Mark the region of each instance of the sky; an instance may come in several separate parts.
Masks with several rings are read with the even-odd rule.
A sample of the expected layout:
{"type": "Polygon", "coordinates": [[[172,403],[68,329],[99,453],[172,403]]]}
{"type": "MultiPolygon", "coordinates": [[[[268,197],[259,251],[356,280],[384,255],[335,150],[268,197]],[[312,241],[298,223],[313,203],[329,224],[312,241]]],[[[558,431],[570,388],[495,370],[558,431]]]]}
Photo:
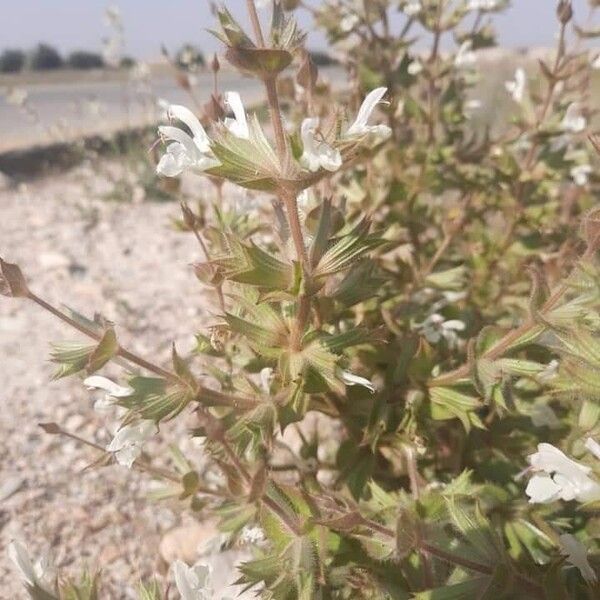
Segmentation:
{"type": "MultiPolygon", "coordinates": [[[[105,8],[110,4],[117,4],[123,13],[127,43],[126,53],[140,59],[152,59],[159,57],[161,44],[174,51],[186,42],[193,42],[209,52],[218,48],[219,44],[205,29],[214,25],[208,0],[122,0],[111,2],[104,0],[0,0],[0,48],[13,47],[26,49],[41,41],[49,43],[66,52],[76,49],[100,50],[107,31],[103,18],[105,8]]],[[[513,5],[509,12],[496,20],[501,44],[509,47],[534,46],[552,46],[556,30],[555,9],[557,0],[512,0],[513,5]]],[[[225,0],[226,5],[235,13],[245,15],[245,0],[225,0]]],[[[318,49],[325,48],[325,40],[318,32],[309,35],[309,48],[318,49]]],[[[587,0],[574,0],[575,15],[587,15],[587,0]]],[[[312,31],[311,18],[305,13],[299,18],[305,30],[312,31]]],[[[314,6],[320,5],[320,0],[306,0],[314,6]]]]}

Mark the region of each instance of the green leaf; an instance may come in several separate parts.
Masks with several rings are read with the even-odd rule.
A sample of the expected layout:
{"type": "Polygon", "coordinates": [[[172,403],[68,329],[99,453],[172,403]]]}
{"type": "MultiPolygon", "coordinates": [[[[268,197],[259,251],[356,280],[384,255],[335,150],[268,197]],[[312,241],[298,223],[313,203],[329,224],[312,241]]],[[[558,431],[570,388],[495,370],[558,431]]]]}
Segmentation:
{"type": "Polygon", "coordinates": [[[75,374],[85,369],[88,363],[89,357],[96,347],[78,342],[62,342],[60,343],[52,344],[52,349],[50,355],[50,360],[60,365],[53,375],[53,379],[57,379],[75,374]]]}
{"type": "Polygon", "coordinates": [[[138,600],[164,600],[165,597],[162,592],[159,583],[155,580],[147,583],[140,583],[138,589],[138,600]]]}
{"type": "Polygon", "coordinates": [[[86,369],[88,374],[94,373],[104,366],[108,362],[118,354],[119,347],[114,329],[108,328],[104,333],[98,345],[90,355],[86,369]]]}
{"type": "MultiPolygon", "coordinates": [[[[280,172],[279,159],[271,146],[256,116],[254,114],[249,120],[250,135],[247,139],[235,136],[224,126],[216,128],[211,144],[212,151],[221,164],[206,171],[208,174],[224,178],[244,188],[266,191],[273,191],[277,189],[280,172]]],[[[291,177],[298,177],[299,172],[299,166],[294,168],[287,174],[291,177]]]]}
{"type": "Polygon", "coordinates": [[[130,410],[130,419],[139,418],[152,420],[158,423],[163,420],[170,420],[177,416],[195,398],[195,394],[186,385],[168,385],[163,378],[141,377],[134,377],[128,381],[134,392],[129,397],[120,398],[118,404],[130,410]]]}
{"type": "Polygon", "coordinates": [[[276,348],[284,345],[286,341],[286,332],[281,330],[271,330],[228,313],[224,316],[226,321],[232,331],[244,337],[251,344],[259,348],[276,348]]]}
{"type": "Polygon", "coordinates": [[[476,577],[456,584],[451,584],[414,594],[414,600],[471,600],[483,598],[482,591],[485,591],[491,581],[491,577],[487,576],[476,577]]]}
{"type": "Polygon", "coordinates": [[[61,584],[60,595],[61,600],[99,600],[99,573],[92,573],[85,571],[77,582],[69,579],[67,582],[62,585],[61,584]]]}
{"type": "Polygon", "coordinates": [[[478,505],[475,506],[475,510],[471,515],[452,497],[446,499],[447,508],[453,524],[464,537],[465,541],[472,549],[473,557],[476,557],[478,562],[494,567],[504,560],[504,550],[502,542],[496,535],[489,522],[483,515],[480,510],[478,505]]]}
{"type": "Polygon", "coordinates": [[[276,290],[289,290],[293,289],[296,279],[294,268],[291,263],[285,263],[277,259],[254,244],[248,245],[244,244],[232,236],[228,236],[225,240],[229,251],[229,255],[215,259],[215,263],[223,268],[225,277],[229,280],[262,288],[276,290]]]}
{"type": "Polygon", "coordinates": [[[364,257],[367,253],[385,243],[385,240],[373,235],[369,235],[370,221],[365,216],[351,229],[345,233],[343,232],[336,238],[331,241],[329,247],[324,253],[314,271],[313,276],[318,279],[319,278],[329,276],[342,271],[350,267],[364,257]]]}
{"type": "Polygon", "coordinates": [[[328,245],[332,227],[332,215],[331,198],[326,198],[321,205],[320,209],[316,232],[310,248],[310,261],[313,268],[317,265],[323,256],[326,250],[328,245]]]}
{"type": "Polygon", "coordinates": [[[426,284],[442,290],[461,290],[465,288],[466,267],[463,265],[446,270],[429,274],[425,279],[426,284]]]}
{"type": "Polygon", "coordinates": [[[481,407],[481,403],[479,399],[459,392],[453,389],[446,387],[434,387],[429,390],[431,402],[431,411],[432,417],[436,420],[445,420],[455,418],[460,419],[466,431],[470,431],[472,425],[479,428],[483,428],[480,421],[474,411],[481,407]]]}
{"type": "Polygon", "coordinates": [[[496,364],[502,372],[510,373],[512,375],[530,377],[537,375],[544,371],[546,369],[546,365],[533,361],[522,359],[503,358],[497,360],[496,364]]]}
{"type": "Polygon", "coordinates": [[[175,344],[172,345],[172,361],[174,370],[177,375],[184,385],[188,387],[191,393],[196,393],[198,388],[198,382],[190,370],[187,364],[178,354],[176,350],[175,344]]]}
{"type": "Polygon", "coordinates": [[[580,409],[578,421],[579,427],[585,431],[589,431],[594,428],[600,419],[600,403],[585,400],[580,409]]]}

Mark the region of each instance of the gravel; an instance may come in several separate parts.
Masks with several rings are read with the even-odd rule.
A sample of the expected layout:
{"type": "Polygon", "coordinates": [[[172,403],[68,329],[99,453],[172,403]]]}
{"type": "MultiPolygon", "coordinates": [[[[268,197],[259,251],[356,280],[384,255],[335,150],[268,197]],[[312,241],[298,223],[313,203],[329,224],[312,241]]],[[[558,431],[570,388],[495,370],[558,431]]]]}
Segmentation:
{"type": "MultiPolygon", "coordinates": [[[[47,361],[50,342],[80,339],[77,334],[31,303],[0,297],[0,456],[0,595],[4,598],[26,598],[5,550],[11,538],[25,542],[34,557],[49,547],[59,568],[74,575],[84,567],[103,567],[104,597],[116,600],[135,597],[133,591],[138,581],[155,573],[165,574],[169,568],[158,549],[167,532],[184,526],[203,543],[212,535],[212,528],[197,523],[179,504],[156,504],[146,498],[151,483],[147,476],[117,465],[88,469],[98,456],[92,448],[42,432],[37,423],[54,421],[75,434],[105,446],[115,418],[95,412],[91,395],[77,378],[52,381],[53,365],[47,361]]],[[[119,163],[101,165],[83,165],[66,173],[46,177],[21,185],[3,179],[0,188],[0,256],[21,266],[35,292],[55,305],[63,303],[91,317],[97,311],[115,323],[121,344],[157,362],[166,364],[173,340],[182,354],[193,347],[193,333],[206,330],[214,321],[210,308],[210,291],[201,287],[188,265],[199,257],[195,238],[175,231],[170,222],[179,215],[178,204],[149,202],[136,193],[136,202],[108,202],[105,197],[115,179],[125,175],[119,163]]],[[[185,440],[185,418],[162,427],[157,445],[185,440]]],[[[184,180],[184,191],[204,186],[202,179],[184,180]]]]}

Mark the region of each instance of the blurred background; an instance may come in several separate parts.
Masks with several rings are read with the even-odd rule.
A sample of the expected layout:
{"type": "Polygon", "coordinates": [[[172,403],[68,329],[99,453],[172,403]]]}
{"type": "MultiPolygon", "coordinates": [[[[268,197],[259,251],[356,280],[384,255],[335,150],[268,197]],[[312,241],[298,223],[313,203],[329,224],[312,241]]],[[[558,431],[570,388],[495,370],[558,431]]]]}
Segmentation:
{"type": "MultiPolygon", "coordinates": [[[[206,101],[212,87],[210,75],[204,68],[218,48],[218,40],[207,31],[214,24],[209,0],[172,0],[168,2],[123,0],[107,15],[107,3],[100,0],[56,0],[52,2],[23,0],[3,4],[0,25],[0,89],[4,92],[0,100],[0,153],[77,138],[92,133],[103,133],[146,124],[157,119],[159,114],[155,100],[161,98],[173,102],[184,101],[183,96],[165,57],[165,50],[172,60],[192,72],[191,82],[201,103],[206,101]]],[[[556,33],[553,0],[516,0],[510,10],[495,19],[499,33],[499,46],[516,50],[551,47],[556,33]]],[[[325,38],[313,27],[311,11],[300,9],[300,24],[309,32],[308,45],[325,63],[336,54],[327,51],[325,38]]],[[[234,88],[255,99],[257,90],[234,74],[223,79],[222,89],[234,88]]],[[[575,0],[575,10],[580,14],[588,8],[585,0],[575,0]]],[[[228,4],[232,10],[243,9],[245,0],[237,0],[228,4]]],[[[308,0],[307,5],[318,11],[319,1],[308,0]]],[[[238,10],[243,21],[245,10],[238,10]]]]}

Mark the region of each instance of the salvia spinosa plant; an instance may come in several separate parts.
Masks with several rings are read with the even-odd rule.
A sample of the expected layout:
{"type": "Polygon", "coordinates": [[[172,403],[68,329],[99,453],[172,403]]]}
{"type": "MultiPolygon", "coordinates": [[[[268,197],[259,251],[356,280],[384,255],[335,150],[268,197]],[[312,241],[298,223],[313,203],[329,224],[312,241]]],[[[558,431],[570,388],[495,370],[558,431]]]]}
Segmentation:
{"type": "MultiPolygon", "coordinates": [[[[494,45],[493,17],[508,6],[504,0],[328,0],[316,9],[302,2],[272,2],[271,28],[265,33],[254,0],[247,0],[250,33],[227,8],[218,8],[219,37],[229,64],[264,83],[271,127],[247,111],[239,93],[215,91],[205,107],[169,106],[159,133],[164,145],[156,171],[169,179],[191,170],[212,180],[218,202],[195,210],[183,203],[181,228],[196,236],[204,258],[194,266],[197,278],[214,291],[216,316],[209,330],[197,333],[196,356],[182,357],[173,347],[171,366],[158,365],[122,347],[112,322],[60,311],[35,294],[16,265],[1,261],[0,292],[33,301],[92,340],[55,346],[56,377],[81,376],[86,387],[102,392],[100,401],[123,408],[122,425],[107,448],[97,447],[100,465],[116,462],[166,482],[164,497],[177,497],[202,516],[217,515],[228,547],[249,540],[255,556],[239,564],[231,578],[260,597],[281,600],[300,598],[597,598],[598,508],[600,504],[600,272],[597,260],[600,238],[593,153],[600,145],[593,135],[590,91],[598,58],[586,50],[586,41],[599,35],[580,21],[567,0],[557,3],[558,46],[550,57],[519,65],[498,82],[486,80],[486,49],[494,45]],[[352,87],[342,102],[319,78],[291,10],[311,10],[349,71],[352,87]],[[143,452],[143,445],[166,421],[192,411],[198,423],[189,434],[204,439],[205,465],[195,465],[174,449],[171,469],[156,466],[143,452]],[[271,199],[272,222],[266,228],[246,210],[228,212],[222,202],[224,181],[271,199]],[[124,368],[123,381],[115,382],[98,373],[111,360],[124,368]],[[309,412],[325,425],[318,435],[304,427],[309,412]]],[[[17,541],[9,551],[32,598],[97,598],[100,593],[96,575],[73,582],[53,573],[43,561],[34,564],[17,541]]],[[[212,598],[209,568],[176,562],[172,568],[176,589],[184,600],[212,598]]],[[[155,582],[140,586],[141,599],[174,597],[155,582]]],[[[47,433],[80,439],[57,423],[44,423],[47,433]]]]}

